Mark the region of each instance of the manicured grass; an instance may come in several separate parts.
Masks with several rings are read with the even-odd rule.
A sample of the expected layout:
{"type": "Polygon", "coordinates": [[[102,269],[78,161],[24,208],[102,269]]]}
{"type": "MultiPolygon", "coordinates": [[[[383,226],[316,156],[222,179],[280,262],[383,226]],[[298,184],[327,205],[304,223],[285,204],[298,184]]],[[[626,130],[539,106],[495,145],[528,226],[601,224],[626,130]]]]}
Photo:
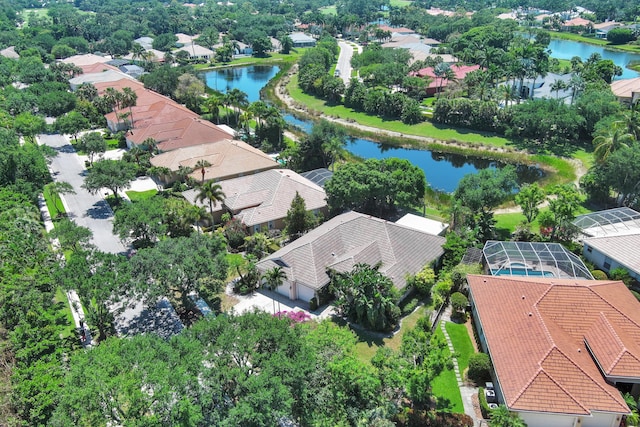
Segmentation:
{"type": "Polygon", "coordinates": [[[50,191],[50,185],[46,185],[44,188],[43,195],[51,218],[55,218],[57,215],[65,213],[65,209],[63,204],[60,198],[50,191]]]}
{"type": "MultiPolygon", "coordinates": [[[[464,408],[459,388],[457,382],[454,370],[452,369],[446,369],[441,372],[431,383],[432,392],[437,401],[436,405],[438,410],[455,413],[464,413],[464,408]]],[[[440,327],[436,328],[435,336],[444,340],[444,336],[440,327]]],[[[444,350],[448,352],[448,349],[444,350]]]]}
{"type": "Polygon", "coordinates": [[[60,338],[66,338],[74,334],[75,324],[70,305],[65,293],[61,287],[57,287],[54,297],[54,303],[60,313],[63,313],[65,318],[67,319],[67,324],[61,325],[60,332],[60,338]]]}
{"type": "Polygon", "coordinates": [[[356,345],[356,354],[359,359],[366,363],[370,363],[371,359],[375,354],[377,350],[380,346],[385,346],[397,351],[400,347],[402,339],[402,335],[408,330],[414,328],[417,322],[425,313],[425,307],[423,306],[402,319],[401,330],[390,338],[380,338],[377,334],[367,331],[358,329],[354,329],[354,333],[358,336],[358,342],[356,345]]]}
{"type": "Polygon", "coordinates": [[[397,7],[404,7],[409,5],[413,3],[413,1],[407,0],[390,0],[390,6],[397,7]]]}
{"type": "MultiPolygon", "coordinates": [[[[497,214],[493,216],[496,221],[496,229],[501,230],[505,230],[504,233],[509,234],[515,231],[516,227],[525,220],[525,216],[521,213],[513,213],[497,214]]],[[[530,229],[535,232],[539,229],[539,225],[536,219],[531,225],[530,229]]]]}
{"type": "Polygon", "coordinates": [[[414,125],[407,125],[398,120],[386,120],[382,118],[355,111],[342,105],[328,105],[325,101],[302,92],[297,83],[297,74],[291,78],[287,86],[289,93],[294,100],[311,110],[323,113],[328,116],[345,119],[351,119],[363,125],[397,132],[403,134],[420,136],[445,141],[457,141],[467,143],[488,145],[503,148],[511,144],[508,139],[490,134],[459,128],[452,128],[433,124],[427,121],[414,125]]]}
{"type": "Polygon", "coordinates": [[[467,328],[465,324],[459,324],[451,322],[447,322],[445,326],[455,350],[461,377],[463,376],[464,372],[468,366],[470,356],[475,352],[473,345],[469,336],[467,328]]]}
{"type": "Polygon", "coordinates": [[[337,9],[335,5],[333,5],[329,6],[323,7],[319,9],[322,14],[325,15],[337,15],[337,9]]]}
{"type": "Polygon", "coordinates": [[[107,144],[107,149],[108,151],[113,150],[120,148],[120,144],[118,139],[116,138],[111,138],[109,139],[105,139],[105,140],[107,144]]]}
{"type": "Polygon", "coordinates": [[[291,62],[296,60],[305,52],[307,48],[298,48],[296,49],[292,49],[289,54],[275,53],[271,53],[266,57],[256,57],[252,56],[236,58],[227,63],[219,63],[195,64],[194,69],[198,71],[204,71],[219,68],[224,68],[233,67],[241,65],[265,65],[273,63],[285,62],[286,61],[291,62]]]}
{"type": "Polygon", "coordinates": [[[132,202],[135,202],[149,199],[156,195],[158,191],[154,189],[149,190],[140,192],[134,191],[127,191],[126,193],[129,198],[132,202]]]}

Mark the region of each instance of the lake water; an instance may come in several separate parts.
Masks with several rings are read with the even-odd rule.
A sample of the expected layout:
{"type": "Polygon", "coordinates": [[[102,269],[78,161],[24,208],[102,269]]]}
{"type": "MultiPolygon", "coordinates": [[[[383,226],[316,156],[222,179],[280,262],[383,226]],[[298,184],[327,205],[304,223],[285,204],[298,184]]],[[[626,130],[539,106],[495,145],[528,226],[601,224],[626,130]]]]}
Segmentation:
{"type": "Polygon", "coordinates": [[[609,59],[619,66],[623,69],[623,75],[619,77],[615,77],[615,79],[625,79],[639,77],[640,73],[627,68],[627,65],[633,61],[640,62],[640,54],[618,51],[607,49],[601,46],[594,45],[568,40],[552,39],[548,47],[552,51],[551,56],[556,58],[569,60],[575,56],[580,57],[584,62],[594,53],[599,53],[603,59],[609,59]]]}
{"type": "MultiPolygon", "coordinates": [[[[502,167],[498,162],[454,154],[437,153],[427,150],[407,149],[395,147],[360,138],[351,138],[347,144],[346,149],[355,155],[364,158],[375,158],[380,159],[393,157],[406,159],[423,170],[428,182],[432,188],[447,192],[453,192],[464,175],[476,172],[481,169],[502,167]]],[[[207,85],[224,93],[233,88],[237,88],[247,93],[249,101],[253,102],[259,99],[259,92],[278,71],[278,66],[249,66],[208,71],[205,75],[207,85]]],[[[521,165],[517,167],[520,182],[532,182],[542,177],[542,171],[538,168],[521,165]]],[[[313,125],[311,121],[301,120],[288,113],[282,116],[289,125],[297,127],[303,131],[309,133],[313,125]]]]}
{"type": "Polygon", "coordinates": [[[205,79],[207,86],[220,92],[225,93],[232,89],[237,88],[248,94],[248,102],[254,102],[260,99],[260,90],[279,72],[279,67],[275,66],[261,66],[255,65],[244,67],[233,67],[210,71],[204,73],[205,79]]]}

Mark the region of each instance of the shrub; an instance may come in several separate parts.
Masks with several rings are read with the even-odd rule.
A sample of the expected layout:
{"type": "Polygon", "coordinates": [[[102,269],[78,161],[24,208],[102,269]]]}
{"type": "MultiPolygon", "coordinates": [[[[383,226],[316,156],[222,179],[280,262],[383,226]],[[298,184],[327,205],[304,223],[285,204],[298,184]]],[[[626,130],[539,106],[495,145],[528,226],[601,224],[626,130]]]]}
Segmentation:
{"type": "Polygon", "coordinates": [[[431,267],[426,266],[414,276],[409,279],[409,285],[414,287],[421,295],[428,295],[435,282],[435,273],[431,267]]]}
{"type": "Polygon", "coordinates": [[[402,306],[402,313],[403,315],[407,315],[413,312],[417,306],[419,302],[418,298],[412,298],[412,299],[402,306]]]}
{"type": "Polygon", "coordinates": [[[610,278],[613,280],[619,280],[623,282],[629,288],[633,279],[627,270],[621,267],[617,267],[619,268],[612,269],[609,274],[610,278]]]}
{"type": "Polygon", "coordinates": [[[437,307],[444,303],[447,299],[453,286],[453,282],[450,277],[445,277],[438,281],[432,290],[432,300],[435,307],[437,307]]]}
{"type": "Polygon", "coordinates": [[[607,274],[604,271],[600,270],[594,270],[592,271],[591,272],[592,276],[597,280],[607,280],[608,278],[607,274]]]}
{"type": "Polygon", "coordinates": [[[483,419],[488,419],[490,415],[490,409],[488,405],[488,403],[486,399],[485,390],[483,387],[479,387],[478,392],[478,396],[479,404],[483,419]]]}
{"type": "Polygon", "coordinates": [[[310,311],[315,311],[318,307],[318,301],[317,297],[314,296],[309,302],[309,307],[310,311]]]}
{"type": "Polygon", "coordinates": [[[456,312],[460,313],[464,312],[469,302],[466,296],[459,292],[456,292],[451,295],[451,304],[453,308],[456,312]]]}
{"type": "Polygon", "coordinates": [[[469,359],[468,371],[467,375],[470,380],[476,383],[482,383],[491,379],[490,373],[491,371],[491,364],[490,359],[488,355],[484,353],[476,353],[471,355],[469,359]]]}

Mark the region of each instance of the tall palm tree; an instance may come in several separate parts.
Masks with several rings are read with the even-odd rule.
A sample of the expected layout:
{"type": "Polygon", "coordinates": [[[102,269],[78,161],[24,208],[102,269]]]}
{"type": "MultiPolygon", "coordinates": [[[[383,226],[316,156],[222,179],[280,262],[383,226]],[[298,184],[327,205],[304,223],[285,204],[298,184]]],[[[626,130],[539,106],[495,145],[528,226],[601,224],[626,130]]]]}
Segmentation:
{"type": "Polygon", "coordinates": [[[210,210],[210,214],[213,222],[213,207],[217,205],[217,203],[223,203],[226,196],[222,190],[222,188],[219,184],[214,181],[208,181],[203,183],[199,187],[199,192],[196,197],[196,201],[203,201],[208,200],[210,210]]]}
{"type": "Polygon", "coordinates": [[[137,100],[138,96],[136,92],[132,88],[128,87],[124,87],[122,91],[121,100],[121,104],[123,108],[129,107],[130,128],[134,128],[134,121],[132,111],[132,107],[137,105],[137,100]]]}
{"type": "Polygon", "coordinates": [[[228,95],[230,100],[230,104],[234,107],[234,111],[236,119],[236,125],[239,121],[239,117],[241,110],[245,108],[249,105],[248,100],[248,95],[244,92],[239,89],[235,88],[229,91],[227,95],[228,95]]]}
{"type": "Polygon", "coordinates": [[[594,155],[597,162],[603,162],[610,154],[619,149],[624,147],[628,147],[634,140],[633,135],[627,132],[627,130],[623,122],[615,122],[613,126],[609,129],[607,133],[596,136],[593,140],[594,150],[594,155]]]}
{"type": "Polygon", "coordinates": [[[205,168],[211,166],[211,165],[207,160],[201,159],[196,162],[196,163],[194,167],[196,169],[200,168],[201,172],[201,182],[204,183],[205,173],[205,168]]]}
{"type": "Polygon", "coordinates": [[[98,96],[98,90],[93,84],[89,83],[83,83],[76,91],[76,96],[79,98],[89,102],[93,102],[98,96]]]}
{"type": "Polygon", "coordinates": [[[624,115],[623,120],[627,128],[627,132],[633,136],[635,140],[640,140],[640,101],[636,101],[631,107],[629,111],[625,112],[624,115]]]}
{"type": "Polygon", "coordinates": [[[560,79],[556,79],[550,86],[550,90],[556,92],[556,99],[558,99],[559,95],[559,91],[562,90],[567,89],[568,86],[566,82],[560,79]]]}
{"type": "Polygon", "coordinates": [[[216,124],[219,124],[220,112],[220,108],[223,104],[223,101],[221,97],[214,95],[209,95],[205,101],[204,104],[206,108],[211,115],[211,120],[215,119],[216,124]]]}
{"type": "Polygon", "coordinates": [[[145,51],[144,47],[138,43],[133,42],[132,47],[132,51],[131,49],[132,56],[132,60],[134,61],[142,59],[143,55],[145,51]]]}
{"type": "MultiPolygon", "coordinates": [[[[286,273],[281,267],[277,266],[270,269],[266,270],[262,277],[265,281],[265,285],[269,288],[270,291],[276,291],[278,287],[282,285],[287,276],[286,277],[286,273]]],[[[278,312],[281,312],[280,308],[280,304],[278,300],[278,312]]],[[[275,313],[275,300],[273,300],[274,308],[274,315],[275,313]]]]}

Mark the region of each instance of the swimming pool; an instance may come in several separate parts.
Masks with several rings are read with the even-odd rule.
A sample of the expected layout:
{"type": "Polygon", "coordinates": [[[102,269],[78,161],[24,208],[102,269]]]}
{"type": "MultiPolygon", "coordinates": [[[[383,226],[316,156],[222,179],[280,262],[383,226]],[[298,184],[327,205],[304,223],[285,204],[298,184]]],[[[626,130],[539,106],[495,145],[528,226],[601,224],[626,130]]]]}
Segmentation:
{"type": "Polygon", "coordinates": [[[492,270],[492,275],[497,276],[516,276],[539,277],[555,277],[554,273],[547,271],[541,271],[523,268],[513,268],[509,269],[505,268],[506,269],[492,270]]]}

